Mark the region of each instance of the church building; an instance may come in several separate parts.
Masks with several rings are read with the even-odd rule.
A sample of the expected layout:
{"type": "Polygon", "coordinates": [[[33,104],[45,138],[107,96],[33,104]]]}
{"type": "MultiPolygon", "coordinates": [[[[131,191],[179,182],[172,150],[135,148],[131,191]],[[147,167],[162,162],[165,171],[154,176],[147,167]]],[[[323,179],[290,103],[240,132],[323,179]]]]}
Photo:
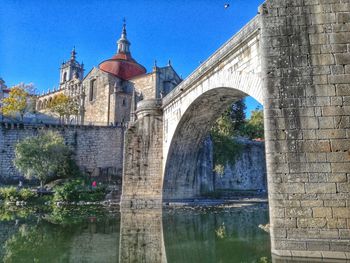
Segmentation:
{"type": "Polygon", "coordinates": [[[120,39],[117,42],[117,52],[111,58],[101,62],[98,67],[92,68],[84,77],[84,65],[76,60],[76,53],[75,49],[72,50],[70,60],[62,63],[60,70],[60,79],[59,88],[38,96],[36,106],[36,111],[49,115],[53,115],[47,108],[51,101],[60,93],[62,93],[73,98],[79,106],[79,112],[77,116],[73,116],[69,121],[71,124],[94,125],[116,125],[125,123],[136,118],[135,114],[137,103],[142,100],[153,99],[160,99],[168,93],[181,82],[181,79],[175,71],[169,62],[167,66],[163,67],[154,66],[151,72],[147,73],[145,68],[136,61],[132,56],[130,50],[130,43],[127,38],[126,26],[124,22],[120,39]]]}

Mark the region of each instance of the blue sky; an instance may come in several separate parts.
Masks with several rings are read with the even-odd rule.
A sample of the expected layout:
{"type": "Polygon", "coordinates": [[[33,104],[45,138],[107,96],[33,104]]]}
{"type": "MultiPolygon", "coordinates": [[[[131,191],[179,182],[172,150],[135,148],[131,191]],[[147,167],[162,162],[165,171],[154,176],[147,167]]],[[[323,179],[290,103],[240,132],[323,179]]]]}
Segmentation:
{"type": "MultiPolygon", "coordinates": [[[[0,75],[9,87],[20,82],[33,83],[38,91],[44,91],[58,85],[60,64],[69,58],[71,49],[75,46],[78,53],[77,59],[85,63],[85,73],[89,72],[91,68],[114,54],[116,50],[116,42],[120,35],[123,17],[127,19],[127,31],[133,57],[150,71],[156,59],[159,66],[166,65],[170,58],[174,69],[184,78],[188,75],[243,26],[257,14],[257,8],[264,1],[260,0],[233,0],[229,1],[213,0],[179,0],[175,1],[159,0],[136,1],[110,0],[46,0],[2,0],[0,8],[0,75]],[[229,3],[230,7],[225,10],[224,3],[229,3]]],[[[248,110],[256,108],[257,103],[252,99],[247,99],[248,110]]]]}

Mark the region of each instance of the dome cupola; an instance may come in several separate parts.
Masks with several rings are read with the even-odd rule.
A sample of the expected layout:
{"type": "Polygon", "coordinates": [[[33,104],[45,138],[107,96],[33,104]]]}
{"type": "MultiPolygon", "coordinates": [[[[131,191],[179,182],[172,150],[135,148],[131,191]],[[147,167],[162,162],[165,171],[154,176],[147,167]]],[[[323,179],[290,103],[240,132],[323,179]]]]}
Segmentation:
{"type": "Polygon", "coordinates": [[[124,19],[123,27],[120,39],[117,42],[117,53],[111,58],[100,63],[99,67],[101,70],[114,75],[124,80],[128,80],[136,76],[141,75],[146,73],[146,69],[141,65],[136,62],[132,57],[130,51],[130,43],[127,38],[126,25],[124,19]]]}

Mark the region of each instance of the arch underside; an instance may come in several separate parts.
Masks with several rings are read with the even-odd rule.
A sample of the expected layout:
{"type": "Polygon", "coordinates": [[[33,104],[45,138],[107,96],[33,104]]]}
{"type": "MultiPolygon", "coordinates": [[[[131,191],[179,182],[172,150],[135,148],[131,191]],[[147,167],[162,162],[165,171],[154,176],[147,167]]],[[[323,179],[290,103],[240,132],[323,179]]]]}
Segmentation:
{"type": "Polygon", "coordinates": [[[206,193],[211,190],[210,188],[209,175],[212,171],[212,166],[208,167],[209,160],[204,161],[206,153],[204,147],[204,142],[209,134],[209,132],[215,121],[232,103],[248,95],[236,89],[230,88],[215,88],[206,92],[199,97],[191,104],[183,115],[176,128],[169,150],[164,174],[163,187],[163,200],[191,198],[199,196],[206,193]]]}

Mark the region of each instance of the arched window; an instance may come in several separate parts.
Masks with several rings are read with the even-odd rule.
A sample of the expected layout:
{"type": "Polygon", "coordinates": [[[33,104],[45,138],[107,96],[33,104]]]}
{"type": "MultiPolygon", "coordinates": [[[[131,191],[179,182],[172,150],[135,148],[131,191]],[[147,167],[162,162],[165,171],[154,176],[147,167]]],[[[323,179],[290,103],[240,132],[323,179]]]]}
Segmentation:
{"type": "Polygon", "coordinates": [[[67,79],[67,72],[64,72],[63,77],[63,81],[64,83],[67,79]]]}
{"type": "Polygon", "coordinates": [[[92,101],[96,99],[96,94],[97,90],[96,79],[94,79],[90,81],[90,86],[89,97],[89,101],[92,101]]]}
{"type": "Polygon", "coordinates": [[[123,107],[124,106],[126,105],[126,101],[125,98],[123,98],[122,103],[123,107]]]}
{"type": "Polygon", "coordinates": [[[42,101],[38,100],[40,101],[38,101],[37,110],[41,110],[42,108],[42,101]]]}

